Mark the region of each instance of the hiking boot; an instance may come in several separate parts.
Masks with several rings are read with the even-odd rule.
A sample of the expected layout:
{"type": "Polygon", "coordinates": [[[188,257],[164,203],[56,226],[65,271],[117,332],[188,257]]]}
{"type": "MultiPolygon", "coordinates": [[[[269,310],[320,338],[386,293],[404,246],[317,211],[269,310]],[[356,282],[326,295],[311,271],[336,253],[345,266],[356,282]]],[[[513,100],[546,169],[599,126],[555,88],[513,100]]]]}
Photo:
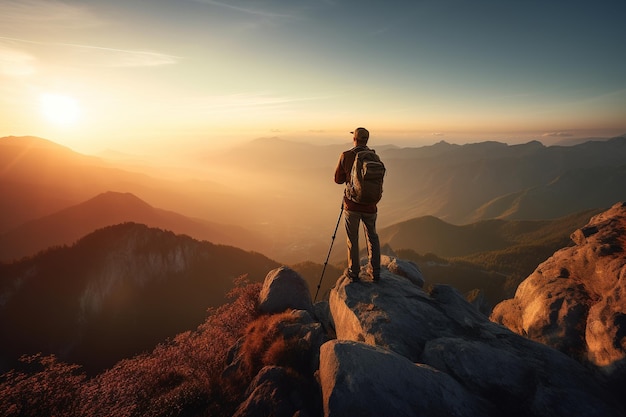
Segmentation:
{"type": "Polygon", "coordinates": [[[352,282],[356,282],[360,281],[359,276],[359,275],[352,272],[347,268],[344,271],[343,275],[344,275],[352,282]]]}
{"type": "Polygon", "coordinates": [[[367,275],[371,277],[373,282],[379,282],[380,280],[380,271],[376,271],[375,273],[371,267],[372,266],[368,266],[366,270],[367,275]]]}

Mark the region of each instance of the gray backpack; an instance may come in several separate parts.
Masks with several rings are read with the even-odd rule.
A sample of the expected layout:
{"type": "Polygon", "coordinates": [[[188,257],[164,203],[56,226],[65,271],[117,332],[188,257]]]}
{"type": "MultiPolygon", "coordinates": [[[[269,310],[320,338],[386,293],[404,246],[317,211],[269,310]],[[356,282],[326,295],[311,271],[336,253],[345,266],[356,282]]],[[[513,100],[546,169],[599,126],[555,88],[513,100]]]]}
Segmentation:
{"type": "Polygon", "coordinates": [[[352,201],[362,204],[375,204],[379,202],[382,197],[383,187],[383,180],[386,170],[384,165],[373,149],[358,147],[353,149],[356,155],[351,171],[349,180],[346,184],[346,197],[352,201]]]}

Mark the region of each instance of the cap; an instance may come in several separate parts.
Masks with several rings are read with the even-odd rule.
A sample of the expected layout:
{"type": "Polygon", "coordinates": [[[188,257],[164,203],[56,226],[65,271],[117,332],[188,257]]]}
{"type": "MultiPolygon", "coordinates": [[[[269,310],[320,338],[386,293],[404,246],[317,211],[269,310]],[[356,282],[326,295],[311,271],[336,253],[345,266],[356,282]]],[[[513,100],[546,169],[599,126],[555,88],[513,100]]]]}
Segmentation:
{"type": "Polygon", "coordinates": [[[355,131],[349,132],[354,135],[355,135],[356,138],[361,139],[368,139],[369,137],[369,131],[366,129],[362,127],[359,127],[354,130],[355,131]]]}

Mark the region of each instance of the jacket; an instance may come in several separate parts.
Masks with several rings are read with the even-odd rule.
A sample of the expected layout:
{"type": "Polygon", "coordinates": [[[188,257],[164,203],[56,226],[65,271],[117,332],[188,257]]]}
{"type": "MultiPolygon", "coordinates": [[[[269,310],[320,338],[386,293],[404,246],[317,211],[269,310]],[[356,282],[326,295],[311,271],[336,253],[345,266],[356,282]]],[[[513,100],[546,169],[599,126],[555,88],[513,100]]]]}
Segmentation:
{"type": "MultiPolygon", "coordinates": [[[[360,145],[343,152],[341,155],[335,171],[334,178],[335,183],[342,184],[349,182],[352,167],[358,151],[369,149],[367,146],[360,145]]],[[[363,204],[357,203],[347,198],[344,193],[344,210],[368,213],[377,213],[377,204],[363,204]]]]}

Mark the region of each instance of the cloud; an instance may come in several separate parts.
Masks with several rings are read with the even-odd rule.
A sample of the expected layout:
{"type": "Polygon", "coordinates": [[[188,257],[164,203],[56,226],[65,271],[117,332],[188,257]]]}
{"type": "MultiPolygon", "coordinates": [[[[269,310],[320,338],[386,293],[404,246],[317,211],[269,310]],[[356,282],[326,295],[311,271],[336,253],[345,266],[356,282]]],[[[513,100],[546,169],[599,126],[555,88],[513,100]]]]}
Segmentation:
{"type": "Polygon", "coordinates": [[[136,67],[157,66],[175,64],[180,61],[181,57],[157,52],[128,50],[93,46],[69,44],[59,44],[71,47],[90,49],[94,52],[103,54],[108,56],[107,60],[110,66],[119,67],[136,67]]]}
{"type": "Polygon", "coordinates": [[[279,96],[263,93],[238,93],[234,94],[208,97],[204,99],[204,108],[208,110],[227,109],[254,108],[273,108],[297,102],[301,102],[322,99],[326,97],[305,97],[299,98],[279,96]]]}
{"type": "MultiPolygon", "coordinates": [[[[223,2],[216,1],[212,0],[195,0],[200,3],[222,7],[242,13],[259,17],[264,17],[273,19],[278,18],[293,18],[295,17],[287,14],[274,12],[272,11],[262,10],[255,7],[247,6],[237,6],[223,2]]],[[[252,3],[256,6],[257,3],[252,3]]]]}
{"type": "Polygon", "coordinates": [[[36,60],[33,56],[21,51],[6,47],[0,45],[0,74],[11,77],[19,77],[31,75],[35,72],[35,66],[34,64],[36,60]]]}
{"type": "Polygon", "coordinates": [[[440,132],[435,132],[431,134],[434,136],[445,136],[445,134],[440,132]]]}
{"type": "MultiPolygon", "coordinates": [[[[91,30],[95,27],[104,26],[109,23],[99,17],[85,5],[56,0],[0,0],[0,27],[4,36],[0,36],[0,43],[11,46],[14,51],[22,50],[22,56],[37,57],[40,62],[45,62],[45,56],[55,55],[55,59],[68,63],[78,62],[84,64],[108,67],[146,67],[173,64],[179,61],[180,57],[152,51],[133,50],[86,44],[67,42],[54,42],[52,37],[58,34],[71,35],[73,29],[91,30]]],[[[12,71],[16,71],[15,55],[12,59],[12,71]]]]}
{"type": "Polygon", "coordinates": [[[4,29],[18,28],[37,29],[43,26],[48,28],[55,27],[66,29],[70,27],[86,27],[98,24],[99,20],[94,14],[90,13],[87,7],[81,5],[69,4],[65,2],[54,0],[2,0],[0,3],[0,26],[4,29]]]}
{"type": "Polygon", "coordinates": [[[558,132],[548,132],[543,134],[542,137],[570,137],[574,136],[574,134],[570,132],[560,131],[558,132]]]}
{"type": "Polygon", "coordinates": [[[0,36],[0,40],[9,41],[13,44],[19,43],[29,45],[61,48],[67,51],[86,51],[91,54],[86,60],[83,53],[81,62],[112,67],[131,67],[156,66],[174,64],[178,62],[181,58],[177,56],[155,52],[147,51],[128,50],[122,49],[79,44],[54,42],[33,41],[33,40],[4,37],[0,36]]]}

